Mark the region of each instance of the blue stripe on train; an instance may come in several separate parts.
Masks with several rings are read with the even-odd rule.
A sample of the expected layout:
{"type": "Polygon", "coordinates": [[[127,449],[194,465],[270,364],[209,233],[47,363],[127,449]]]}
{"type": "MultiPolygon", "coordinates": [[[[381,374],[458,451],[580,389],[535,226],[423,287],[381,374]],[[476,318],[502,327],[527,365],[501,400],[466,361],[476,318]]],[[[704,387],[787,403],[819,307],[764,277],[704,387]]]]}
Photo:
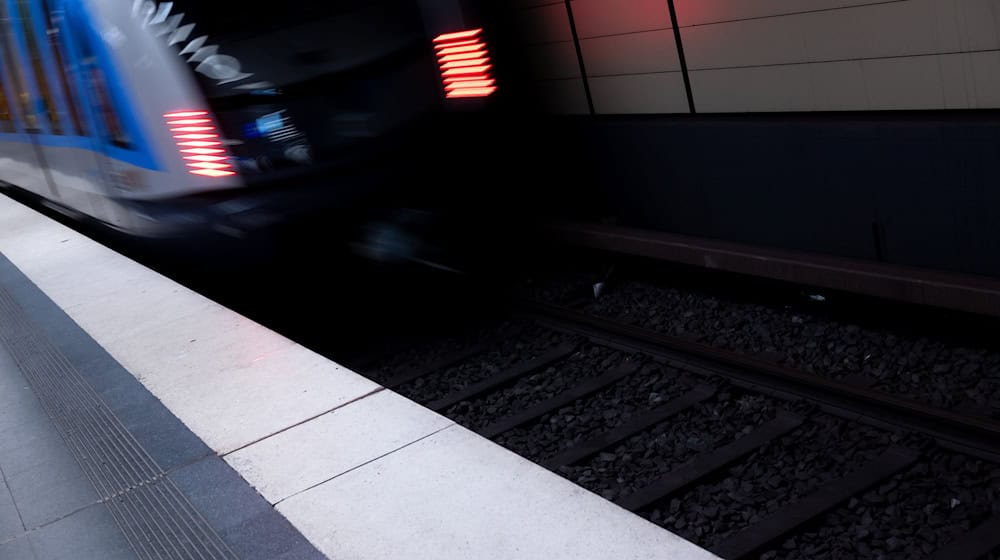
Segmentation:
{"type": "MultiPolygon", "coordinates": [[[[82,3],[62,0],[50,0],[49,5],[54,10],[62,9],[65,15],[61,26],[66,52],[67,76],[71,80],[70,89],[84,98],[85,119],[92,131],[94,125],[100,126],[100,120],[94,115],[96,104],[85,89],[80,72],[82,66],[80,54],[74,40],[84,40],[94,51],[97,66],[105,76],[111,101],[131,140],[131,146],[126,149],[100,140],[95,136],[106,137],[104,133],[91,137],[80,135],[54,135],[46,119],[37,85],[37,77],[28,57],[26,40],[14,0],[1,0],[7,4],[8,13],[12,15],[11,27],[17,52],[12,53],[19,60],[29,94],[36,106],[41,133],[0,133],[0,137],[26,143],[32,138],[41,146],[68,147],[88,150],[139,167],[159,171],[164,169],[154,156],[143,130],[142,121],[137,114],[114,65],[112,55],[105,47],[97,30],[90,20],[82,3]]],[[[56,85],[63,79],[53,69],[53,61],[48,50],[50,44],[44,24],[45,16],[40,11],[40,3],[32,1],[30,7],[35,36],[43,53],[43,69],[51,93],[58,104],[58,112],[66,118],[69,100],[65,99],[62,91],[56,85]]],[[[12,91],[5,71],[0,77],[5,83],[7,91],[12,91]]],[[[25,124],[17,119],[20,129],[25,124]]]]}
{"type": "Polygon", "coordinates": [[[16,142],[30,144],[33,139],[39,146],[62,148],[72,148],[90,151],[102,156],[125,163],[155,171],[159,169],[137,163],[134,152],[113,146],[108,146],[98,149],[94,140],[88,137],[48,135],[25,133],[8,133],[0,132],[0,141],[16,142]]]}

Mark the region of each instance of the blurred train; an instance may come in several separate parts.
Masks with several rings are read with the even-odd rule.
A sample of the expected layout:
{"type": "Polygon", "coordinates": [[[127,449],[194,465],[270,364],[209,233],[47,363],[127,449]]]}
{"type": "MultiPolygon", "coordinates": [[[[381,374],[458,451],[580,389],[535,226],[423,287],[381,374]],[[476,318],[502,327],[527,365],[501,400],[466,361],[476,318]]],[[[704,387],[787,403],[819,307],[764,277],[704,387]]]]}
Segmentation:
{"type": "Polygon", "coordinates": [[[1,0],[0,5],[0,181],[41,198],[45,204],[75,218],[91,220],[133,236],[171,238],[216,231],[236,235],[321,209],[353,209],[394,192],[428,190],[426,173],[437,167],[437,182],[465,182],[482,155],[475,138],[463,137],[471,118],[490,114],[498,86],[477,2],[462,0],[341,0],[280,6],[232,0],[1,0]]]}
{"type": "MultiPolygon", "coordinates": [[[[369,207],[423,208],[450,205],[472,225],[502,233],[507,225],[550,210],[571,218],[860,259],[1000,276],[1000,228],[995,228],[1000,189],[993,188],[1000,173],[1000,22],[990,0],[818,0],[806,7],[790,0],[736,3],[719,0],[337,0],[289,5],[231,0],[0,0],[0,179],[68,212],[137,236],[172,236],[204,231],[238,234],[315,211],[320,217],[333,208],[346,218],[365,215],[369,207]]],[[[384,229],[375,235],[386,245],[409,243],[384,229]]],[[[392,220],[418,226],[426,219],[418,211],[392,220]]]]}

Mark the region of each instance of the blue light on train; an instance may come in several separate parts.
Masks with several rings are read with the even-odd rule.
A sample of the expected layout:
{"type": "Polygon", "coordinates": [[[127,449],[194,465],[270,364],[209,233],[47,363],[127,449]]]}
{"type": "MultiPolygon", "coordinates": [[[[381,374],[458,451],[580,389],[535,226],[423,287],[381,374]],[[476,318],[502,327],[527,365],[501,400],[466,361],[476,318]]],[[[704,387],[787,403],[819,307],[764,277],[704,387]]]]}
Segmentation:
{"type": "Polygon", "coordinates": [[[278,112],[269,114],[257,119],[256,123],[256,127],[260,134],[265,135],[279,130],[285,127],[284,119],[281,112],[278,112]]]}
{"type": "Polygon", "coordinates": [[[257,127],[256,123],[250,123],[245,125],[244,126],[244,138],[249,139],[256,139],[262,136],[260,132],[257,127]]]}

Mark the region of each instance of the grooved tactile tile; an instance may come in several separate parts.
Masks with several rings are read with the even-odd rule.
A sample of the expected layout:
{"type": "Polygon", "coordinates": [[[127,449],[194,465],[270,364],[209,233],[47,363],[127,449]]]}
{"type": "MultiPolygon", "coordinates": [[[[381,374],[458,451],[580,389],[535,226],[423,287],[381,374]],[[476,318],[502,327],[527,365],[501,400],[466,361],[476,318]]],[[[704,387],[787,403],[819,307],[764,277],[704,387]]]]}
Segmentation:
{"type": "Polygon", "coordinates": [[[0,285],[0,337],[35,392],[43,407],[53,420],[61,436],[136,553],[141,559],[232,559],[236,556],[167,477],[164,471],[136,440],[77,370],[27,317],[24,311],[5,288],[0,285]]]}

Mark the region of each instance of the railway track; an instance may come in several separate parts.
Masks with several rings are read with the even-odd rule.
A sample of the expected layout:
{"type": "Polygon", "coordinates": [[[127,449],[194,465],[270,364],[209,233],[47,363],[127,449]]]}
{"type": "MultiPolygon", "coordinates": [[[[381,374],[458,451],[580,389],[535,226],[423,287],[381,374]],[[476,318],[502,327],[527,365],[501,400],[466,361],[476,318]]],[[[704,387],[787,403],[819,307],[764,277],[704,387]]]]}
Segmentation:
{"type": "Polygon", "coordinates": [[[368,370],[375,380],[642,516],[727,558],[929,558],[954,560],[992,558],[1000,548],[1000,422],[898,398],[859,383],[833,380],[590,315],[572,307],[530,302],[508,324],[421,352],[411,352],[368,370]]]}

